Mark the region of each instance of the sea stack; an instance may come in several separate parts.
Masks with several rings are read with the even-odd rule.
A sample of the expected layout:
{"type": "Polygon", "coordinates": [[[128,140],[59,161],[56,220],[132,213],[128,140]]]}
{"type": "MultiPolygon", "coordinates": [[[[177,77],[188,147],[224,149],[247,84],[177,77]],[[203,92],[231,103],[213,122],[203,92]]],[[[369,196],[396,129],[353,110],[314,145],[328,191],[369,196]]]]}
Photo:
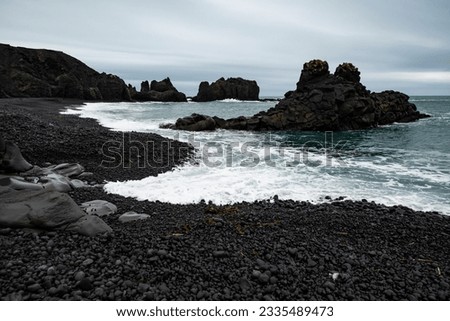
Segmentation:
{"type": "MultiPolygon", "coordinates": [[[[287,92],[284,98],[273,108],[250,117],[239,117],[226,120],[214,117],[215,125],[206,126],[206,130],[217,128],[240,130],[265,131],[288,130],[317,131],[336,131],[366,129],[396,122],[409,122],[430,116],[418,112],[415,105],[409,102],[409,97],[405,94],[395,91],[386,91],[379,93],[371,93],[360,81],[360,73],[357,67],[350,63],[343,63],[337,67],[334,74],[330,73],[329,66],[326,61],[316,59],[305,63],[295,90],[287,92]]],[[[203,119],[208,116],[186,117],[185,121],[178,120],[171,128],[189,130],[193,128],[201,131],[205,126],[196,126],[191,122],[196,119],[203,119]]]]}
{"type": "Polygon", "coordinates": [[[248,100],[259,100],[259,86],[255,80],[247,80],[239,77],[237,78],[230,78],[226,79],[222,77],[216,81],[210,84],[206,81],[200,82],[198,94],[193,99],[194,101],[201,102],[229,99],[248,100]]]}
{"type": "Polygon", "coordinates": [[[172,83],[169,77],[168,77],[160,81],[152,80],[150,84],[147,80],[142,82],[140,91],[138,93],[134,87],[129,87],[130,89],[132,99],[138,101],[149,101],[172,102],[186,102],[187,100],[186,95],[183,93],[178,91],[172,83]]]}

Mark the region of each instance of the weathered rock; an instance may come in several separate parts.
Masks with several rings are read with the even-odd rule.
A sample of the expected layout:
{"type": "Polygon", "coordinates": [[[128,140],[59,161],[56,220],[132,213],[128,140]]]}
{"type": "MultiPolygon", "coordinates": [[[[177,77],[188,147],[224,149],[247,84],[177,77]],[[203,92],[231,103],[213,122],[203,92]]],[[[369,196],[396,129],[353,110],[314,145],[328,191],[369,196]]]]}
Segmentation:
{"type": "Polygon", "coordinates": [[[69,177],[75,177],[81,175],[84,171],[84,167],[81,165],[77,163],[64,163],[54,166],[50,166],[49,169],[55,173],[69,177]]]}
{"type": "Polygon", "coordinates": [[[10,176],[0,175],[0,186],[7,187],[16,190],[43,190],[65,192],[71,191],[73,188],[71,181],[67,177],[54,173],[52,173],[45,176],[39,178],[37,177],[28,177],[26,178],[18,176],[10,176]]]}
{"type": "Polygon", "coordinates": [[[8,141],[4,141],[3,138],[0,138],[0,171],[13,172],[24,172],[34,167],[25,160],[19,148],[16,144],[8,141]]]}
{"type": "Polygon", "coordinates": [[[96,215],[100,217],[104,216],[108,216],[117,212],[117,207],[113,204],[109,202],[102,200],[94,200],[92,201],[86,202],[81,204],[81,207],[87,214],[92,215],[96,215]]]}
{"type": "Polygon", "coordinates": [[[225,80],[223,77],[210,84],[205,81],[200,83],[199,88],[198,94],[192,100],[201,102],[228,99],[251,100],[259,100],[259,87],[255,80],[247,80],[240,78],[229,78],[225,80]]]}
{"type": "Polygon", "coordinates": [[[175,125],[177,129],[192,131],[203,131],[212,130],[216,129],[217,125],[216,121],[211,117],[194,113],[190,116],[178,119],[175,125]]]}
{"type": "Polygon", "coordinates": [[[72,179],[71,181],[70,179],[70,184],[71,184],[73,188],[82,188],[87,186],[89,185],[84,182],[78,179],[72,179]]]}
{"type": "Polygon", "coordinates": [[[44,188],[43,184],[38,184],[33,182],[29,182],[24,179],[25,178],[14,176],[1,176],[0,179],[0,186],[9,188],[15,190],[43,190],[44,188]]]}
{"type": "Polygon", "coordinates": [[[398,92],[392,91],[384,91],[380,93],[372,93],[371,97],[373,100],[378,111],[378,123],[381,125],[389,124],[395,122],[409,122],[414,121],[419,118],[423,118],[427,116],[418,112],[415,105],[408,102],[409,97],[406,95],[398,92]]]}
{"type": "Polygon", "coordinates": [[[95,236],[99,234],[108,233],[112,232],[112,230],[100,217],[87,215],[83,217],[79,220],[66,226],[65,230],[72,231],[88,236],[95,236]]]}
{"type": "Polygon", "coordinates": [[[301,85],[308,83],[313,80],[318,81],[325,78],[329,75],[329,67],[328,62],[317,59],[304,63],[303,68],[299,82],[297,85],[297,91],[301,90],[301,85]]]}
{"type": "Polygon", "coordinates": [[[39,183],[43,184],[45,189],[50,190],[54,190],[60,192],[67,192],[72,190],[73,186],[70,180],[66,176],[54,173],[51,173],[39,179],[39,183]]]}
{"type": "Polygon", "coordinates": [[[148,80],[141,82],[141,87],[140,92],[143,93],[148,93],[150,90],[150,86],[148,80]]]}
{"type": "Polygon", "coordinates": [[[160,81],[153,80],[151,81],[150,90],[159,92],[163,92],[171,90],[176,90],[176,89],[173,85],[170,80],[170,78],[166,78],[160,81]]]}
{"type": "Polygon", "coordinates": [[[68,176],[78,176],[85,170],[80,164],[62,164],[43,168],[29,164],[23,157],[18,146],[12,143],[1,141],[0,146],[3,150],[0,154],[1,163],[0,168],[6,174],[9,172],[19,172],[20,176],[0,175],[0,186],[4,186],[16,190],[40,190],[44,189],[50,191],[68,192],[74,188],[68,176]]]}
{"type": "Polygon", "coordinates": [[[123,223],[140,220],[144,220],[150,218],[150,215],[146,214],[138,213],[132,211],[124,213],[120,216],[119,216],[118,220],[122,223],[123,223]]]}
{"type": "MultiPolygon", "coordinates": [[[[296,90],[287,92],[284,98],[273,108],[250,117],[240,117],[224,120],[203,115],[199,117],[188,117],[177,120],[176,124],[168,128],[191,130],[211,130],[215,128],[258,131],[271,130],[319,130],[323,131],[332,130],[353,130],[371,128],[395,122],[411,122],[429,116],[420,113],[416,110],[416,106],[408,101],[409,97],[403,93],[392,91],[387,91],[380,93],[371,93],[360,82],[360,71],[350,63],[343,63],[336,68],[335,74],[330,74],[328,62],[320,60],[313,60],[304,64],[303,69],[296,90]]],[[[207,88],[205,83],[201,87],[207,88]]]]}
{"type": "Polygon", "coordinates": [[[135,90],[131,90],[131,95],[132,99],[139,101],[150,101],[173,102],[186,102],[187,100],[185,94],[180,92],[174,87],[169,78],[167,78],[160,81],[153,80],[149,86],[149,81],[143,81],[141,84],[141,89],[139,93],[135,90]]]}
{"type": "Polygon", "coordinates": [[[111,228],[99,218],[91,217],[84,213],[68,195],[60,192],[43,190],[39,191],[32,191],[28,190],[22,191],[16,191],[9,189],[2,188],[0,195],[0,226],[16,228],[22,228],[67,230],[73,230],[83,235],[94,236],[100,233],[111,232],[111,228]]]}
{"type": "Polygon", "coordinates": [[[343,63],[337,67],[335,73],[333,74],[337,77],[341,77],[341,78],[355,83],[359,83],[360,81],[360,73],[358,69],[353,64],[349,63],[343,63]]]}
{"type": "Polygon", "coordinates": [[[116,76],[95,71],[80,61],[62,52],[40,49],[31,49],[0,44],[0,97],[51,97],[74,98],[86,100],[112,100],[117,101],[130,100],[130,94],[123,80],[116,76]]]}

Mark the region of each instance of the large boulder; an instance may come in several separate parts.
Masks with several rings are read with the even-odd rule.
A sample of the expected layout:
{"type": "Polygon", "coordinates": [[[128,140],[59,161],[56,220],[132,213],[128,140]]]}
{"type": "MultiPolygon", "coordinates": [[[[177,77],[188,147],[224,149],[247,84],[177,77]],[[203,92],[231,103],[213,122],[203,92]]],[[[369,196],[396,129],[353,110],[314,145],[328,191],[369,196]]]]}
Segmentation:
{"type": "Polygon", "coordinates": [[[17,191],[7,188],[0,187],[0,226],[15,228],[25,228],[55,230],[72,230],[84,235],[90,236],[94,236],[101,233],[108,233],[113,230],[103,221],[97,217],[89,216],[81,210],[79,206],[66,194],[54,191],[48,191],[44,190],[36,191],[29,190],[17,191]]]}
{"type": "MultiPolygon", "coordinates": [[[[284,98],[274,107],[250,117],[240,117],[218,121],[214,117],[215,123],[214,128],[261,131],[262,130],[299,130],[312,131],[353,130],[371,128],[395,122],[411,122],[428,116],[418,112],[415,105],[409,102],[409,97],[402,93],[394,91],[387,91],[379,93],[371,93],[360,82],[360,73],[357,67],[350,63],[344,63],[338,66],[334,74],[330,73],[328,62],[320,60],[313,60],[304,64],[303,69],[295,90],[287,92],[284,98]]],[[[170,128],[192,130],[210,130],[213,126],[196,126],[195,122],[184,127],[185,121],[179,121],[170,128]]],[[[202,115],[203,119],[197,118],[192,119],[202,122],[209,117],[202,115]]]]}
{"type": "Polygon", "coordinates": [[[202,102],[227,99],[250,100],[259,100],[259,87],[256,81],[252,80],[247,80],[239,77],[237,78],[232,78],[224,79],[223,77],[210,84],[205,81],[200,83],[198,94],[192,99],[195,101],[202,102]]]}
{"type": "Polygon", "coordinates": [[[73,98],[85,100],[130,101],[130,95],[128,88],[122,79],[114,75],[99,73],[78,60],[62,52],[42,49],[31,49],[0,44],[0,97],[50,97],[73,98]]]}
{"type": "Polygon", "coordinates": [[[216,129],[217,125],[215,121],[212,117],[194,113],[190,116],[178,119],[174,127],[181,130],[196,131],[207,131],[216,129]]]}
{"type": "Polygon", "coordinates": [[[95,215],[100,217],[104,216],[108,216],[117,212],[117,206],[109,202],[102,200],[92,200],[94,201],[89,201],[81,204],[81,208],[82,208],[84,212],[90,215],[95,215]]]}
{"type": "Polygon", "coordinates": [[[131,99],[138,101],[149,101],[172,102],[186,102],[187,100],[185,93],[180,92],[174,87],[169,78],[166,78],[160,81],[153,80],[150,84],[147,80],[142,82],[140,92],[138,92],[135,90],[131,90],[131,99]]]}
{"type": "Polygon", "coordinates": [[[25,160],[18,146],[10,141],[5,141],[0,136],[0,171],[9,172],[24,172],[31,169],[33,166],[25,160]]]}

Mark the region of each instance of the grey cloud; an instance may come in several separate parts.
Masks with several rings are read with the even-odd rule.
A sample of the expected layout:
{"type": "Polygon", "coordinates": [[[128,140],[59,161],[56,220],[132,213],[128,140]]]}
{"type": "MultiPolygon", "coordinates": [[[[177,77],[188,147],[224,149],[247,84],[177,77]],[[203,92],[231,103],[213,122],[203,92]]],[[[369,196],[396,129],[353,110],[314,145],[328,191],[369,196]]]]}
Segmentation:
{"type": "Polygon", "coordinates": [[[440,0],[431,2],[422,0],[412,2],[398,1],[305,1],[291,0],[273,1],[263,0],[129,1],[15,1],[7,0],[0,3],[0,41],[15,45],[50,48],[63,51],[76,57],[98,70],[114,73],[135,84],[144,79],[159,79],[168,76],[183,90],[192,95],[196,93],[198,83],[202,80],[212,81],[220,77],[239,76],[257,80],[264,95],[280,95],[294,87],[304,62],[315,58],[328,59],[332,71],[340,62],[349,61],[359,67],[366,85],[371,90],[383,90],[387,86],[413,94],[450,94],[450,84],[445,76],[429,82],[418,81],[418,72],[450,72],[450,11],[447,1],[440,0]],[[415,71],[415,78],[406,79],[392,75],[415,71]]]}

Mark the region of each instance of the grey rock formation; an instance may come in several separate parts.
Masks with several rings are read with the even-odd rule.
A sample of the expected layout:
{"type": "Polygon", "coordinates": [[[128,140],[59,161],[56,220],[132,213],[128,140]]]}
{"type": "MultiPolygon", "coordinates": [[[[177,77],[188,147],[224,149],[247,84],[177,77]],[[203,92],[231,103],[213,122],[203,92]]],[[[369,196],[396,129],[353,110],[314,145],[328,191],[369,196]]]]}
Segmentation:
{"type": "Polygon", "coordinates": [[[371,128],[395,122],[411,122],[428,116],[417,111],[416,106],[408,101],[409,97],[402,93],[394,91],[386,91],[379,93],[371,93],[360,82],[360,71],[350,63],[344,63],[338,66],[334,74],[329,73],[328,62],[320,60],[313,60],[304,64],[300,78],[295,91],[290,91],[286,93],[284,98],[273,108],[250,117],[239,117],[226,120],[217,117],[201,116],[194,115],[179,119],[174,125],[165,125],[170,128],[189,130],[211,130],[217,128],[240,130],[266,131],[277,130],[297,130],[312,131],[353,130],[371,128]]]}
{"type": "Polygon", "coordinates": [[[259,100],[259,87],[256,81],[252,80],[247,80],[239,77],[237,78],[232,78],[224,79],[223,77],[210,84],[205,81],[200,83],[198,94],[192,99],[195,101],[202,102],[227,99],[250,100],[259,100]]]}
{"type": "Polygon", "coordinates": [[[28,190],[20,191],[16,191],[9,188],[0,187],[0,226],[16,228],[50,229],[55,230],[72,230],[84,235],[93,236],[103,233],[108,233],[112,231],[110,227],[105,222],[98,218],[90,217],[80,209],[78,205],[66,194],[54,191],[48,191],[44,190],[36,191],[28,190]]]}
{"type": "Polygon", "coordinates": [[[160,81],[153,80],[150,85],[147,80],[142,82],[140,92],[137,92],[133,87],[131,90],[131,96],[133,100],[140,101],[150,101],[173,102],[187,102],[186,96],[184,93],[180,92],[174,87],[169,78],[166,78],[160,81]]]}
{"type": "Polygon", "coordinates": [[[32,168],[33,166],[25,160],[18,146],[11,142],[5,141],[0,136],[0,171],[11,172],[23,172],[28,170],[32,168]]]}

